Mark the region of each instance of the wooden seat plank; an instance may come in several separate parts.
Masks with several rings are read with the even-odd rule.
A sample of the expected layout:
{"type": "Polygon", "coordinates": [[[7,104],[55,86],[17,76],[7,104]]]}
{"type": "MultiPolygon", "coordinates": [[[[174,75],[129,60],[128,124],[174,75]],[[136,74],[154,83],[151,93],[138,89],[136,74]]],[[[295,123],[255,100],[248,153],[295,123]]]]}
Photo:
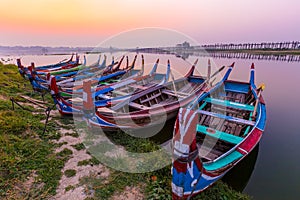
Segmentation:
{"type": "Polygon", "coordinates": [[[201,132],[202,133],[218,139],[234,144],[237,144],[241,142],[245,138],[240,137],[230,134],[220,131],[204,126],[198,124],[196,130],[197,128],[197,132],[201,132]]]}

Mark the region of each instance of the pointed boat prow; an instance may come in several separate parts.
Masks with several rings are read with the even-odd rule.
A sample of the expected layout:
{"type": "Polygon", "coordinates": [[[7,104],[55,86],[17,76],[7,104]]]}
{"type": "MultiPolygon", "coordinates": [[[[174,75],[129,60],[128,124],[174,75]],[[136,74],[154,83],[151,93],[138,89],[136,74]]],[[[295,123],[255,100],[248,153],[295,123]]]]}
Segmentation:
{"type": "Polygon", "coordinates": [[[171,71],[170,61],[168,59],[167,64],[167,69],[166,74],[164,79],[164,83],[163,84],[167,82],[168,82],[171,71]]]}
{"type": "Polygon", "coordinates": [[[137,58],[137,55],[135,55],[134,59],[131,65],[127,70],[129,70],[134,69],[137,58]]]}
{"type": "Polygon", "coordinates": [[[197,66],[198,60],[197,58],[196,60],[189,71],[187,73],[184,77],[188,77],[193,76],[195,68],[196,64],[197,66]]]}
{"type": "Polygon", "coordinates": [[[159,63],[159,59],[158,58],[156,62],[153,67],[153,68],[150,73],[150,77],[151,76],[155,74],[159,63]]]}
{"type": "Polygon", "coordinates": [[[251,86],[255,88],[255,66],[253,62],[251,66],[250,78],[250,82],[251,86]]]}
{"type": "Polygon", "coordinates": [[[59,91],[57,85],[57,84],[55,76],[51,75],[50,74],[49,72],[47,75],[47,77],[49,77],[50,88],[50,92],[54,99],[59,95],[59,91]]]}
{"type": "Polygon", "coordinates": [[[198,155],[198,150],[196,142],[196,130],[198,119],[195,111],[189,109],[181,108],[178,113],[178,117],[175,123],[173,141],[173,154],[174,158],[172,172],[172,199],[185,199],[192,194],[195,185],[199,183],[199,178],[203,169],[202,163],[198,155]]]}
{"type": "Polygon", "coordinates": [[[25,69],[21,62],[21,59],[17,59],[17,64],[20,75],[23,77],[25,76],[25,69]]]}
{"type": "Polygon", "coordinates": [[[223,78],[223,81],[226,81],[229,77],[229,76],[232,71],[235,64],[235,62],[233,62],[229,67],[225,74],[223,78]]]}
{"type": "Polygon", "coordinates": [[[124,55],[123,55],[120,61],[119,60],[117,67],[112,71],[118,71],[119,70],[122,63],[125,57],[124,55]]]}

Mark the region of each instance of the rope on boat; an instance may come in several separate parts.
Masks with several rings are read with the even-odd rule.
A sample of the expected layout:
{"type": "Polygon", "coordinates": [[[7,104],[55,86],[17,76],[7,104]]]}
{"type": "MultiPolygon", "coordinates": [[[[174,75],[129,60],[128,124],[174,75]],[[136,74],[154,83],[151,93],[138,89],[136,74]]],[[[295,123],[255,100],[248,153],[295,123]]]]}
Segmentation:
{"type": "Polygon", "coordinates": [[[17,105],[24,110],[31,112],[32,112],[34,111],[24,107],[20,104],[12,97],[11,96],[10,100],[12,103],[12,110],[15,110],[15,105],[14,107],[15,103],[17,105]]]}
{"type": "Polygon", "coordinates": [[[46,118],[44,126],[43,135],[45,134],[47,127],[47,126],[49,119],[51,111],[52,110],[53,110],[56,105],[55,103],[54,106],[50,107],[47,107],[46,111],[45,109],[46,118]]]}
{"type": "Polygon", "coordinates": [[[195,184],[194,185],[192,190],[190,194],[187,198],[187,200],[190,200],[195,190],[197,185],[200,181],[204,170],[203,164],[200,158],[199,159],[201,163],[201,169],[199,169],[200,171],[200,173],[197,179],[195,184]]]}
{"type": "MultiPolygon", "coordinates": [[[[52,110],[53,110],[56,105],[56,104],[52,107],[47,107],[45,111],[46,117],[45,123],[44,126],[43,135],[45,134],[51,111],[52,110]]],[[[12,110],[15,110],[15,104],[17,105],[24,110],[31,112],[34,112],[34,110],[29,109],[23,106],[19,103],[12,97],[11,96],[10,100],[12,103],[12,110]]],[[[42,108],[45,108],[45,106],[40,105],[35,101],[39,101],[38,100],[34,101],[33,99],[27,99],[30,97],[22,96],[21,97],[30,102],[42,108]]]]}
{"type": "Polygon", "coordinates": [[[178,96],[177,93],[177,91],[175,83],[175,79],[173,74],[171,70],[170,71],[171,76],[172,80],[172,83],[174,88],[174,92],[176,96],[178,96]]]}
{"type": "Polygon", "coordinates": [[[43,94],[42,97],[43,101],[40,101],[29,97],[27,96],[21,95],[19,96],[26,100],[30,102],[30,103],[34,103],[33,104],[45,109],[48,108],[44,105],[47,103],[44,102],[44,98],[43,94]]]}

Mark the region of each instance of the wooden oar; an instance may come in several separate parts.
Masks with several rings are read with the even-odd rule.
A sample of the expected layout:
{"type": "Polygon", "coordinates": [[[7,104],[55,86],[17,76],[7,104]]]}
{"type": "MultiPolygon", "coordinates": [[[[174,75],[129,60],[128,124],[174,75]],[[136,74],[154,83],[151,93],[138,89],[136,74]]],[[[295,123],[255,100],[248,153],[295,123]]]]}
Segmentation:
{"type": "MultiPolygon", "coordinates": [[[[172,80],[172,84],[174,88],[174,93],[177,97],[178,96],[176,87],[175,83],[175,79],[173,74],[171,70],[170,71],[170,72],[172,80]]],[[[168,66],[170,66],[170,62],[168,59],[168,66]]]]}
{"type": "MultiPolygon", "coordinates": [[[[210,80],[211,74],[211,63],[209,58],[208,60],[208,69],[207,76],[207,80],[210,80]]],[[[211,83],[209,82],[210,87],[211,85],[211,83]]]]}
{"type": "Polygon", "coordinates": [[[258,91],[257,98],[255,104],[253,113],[251,118],[253,119],[251,120],[255,120],[256,116],[257,109],[259,101],[260,101],[260,97],[262,92],[265,88],[265,84],[263,83],[261,84],[260,84],[257,90],[258,91]]]}

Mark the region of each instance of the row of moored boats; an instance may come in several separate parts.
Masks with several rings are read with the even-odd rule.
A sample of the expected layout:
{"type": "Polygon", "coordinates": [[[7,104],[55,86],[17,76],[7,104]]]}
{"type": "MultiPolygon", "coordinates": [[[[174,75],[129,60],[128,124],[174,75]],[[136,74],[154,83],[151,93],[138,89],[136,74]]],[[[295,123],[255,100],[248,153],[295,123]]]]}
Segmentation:
{"type": "Polygon", "coordinates": [[[150,72],[145,74],[144,57],[141,55],[141,66],[136,70],[137,54],[130,63],[128,57],[122,56],[116,62],[113,58],[111,63],[107,64],[106,55],[101,62],[100,55],[97,63],[87,66],[86,59],[80,64],[79,55],[73,55],[70,59],[56,64],[36,67],[33,62],[28,68],[23,66],[20,59],[17,60],[19,71],[22,76],[29,80],[34,90],[40,92],[50,92],[57,108],[62,115],[81,115],[89,125],[100,127],[106,132],[111,132],[120,130],[126,131],[133,131],[141,137],[149,137],[146,130],[150,130],[150,136],[153,127],[160,126],[169,120],[176,118],[173,135],[172,146],[173,161],[172,166],[172,189],[173,199],[187,198],[196,195],[210,186],[222,177],[232,168],[250,153],[259,142],[265,127],[266,115],[265,103],[261,94],[264,86],[257,87],[254,80],[255,76],[254,63],[251,67],[249,82],[228,80],[235,63],[227,67],[222,67],[212,74],[210,63],[208,65],[208,72],[206,77],[193,74],[198,61],[197,59],[183,77],[175,79],[172,73],[170,61],[168,60],[165,74],[158,73],[159,59],[154,63],[150,72]],[[223,70],[227,70],[221,80],[216,83],[216,78],[223,70]]]}

